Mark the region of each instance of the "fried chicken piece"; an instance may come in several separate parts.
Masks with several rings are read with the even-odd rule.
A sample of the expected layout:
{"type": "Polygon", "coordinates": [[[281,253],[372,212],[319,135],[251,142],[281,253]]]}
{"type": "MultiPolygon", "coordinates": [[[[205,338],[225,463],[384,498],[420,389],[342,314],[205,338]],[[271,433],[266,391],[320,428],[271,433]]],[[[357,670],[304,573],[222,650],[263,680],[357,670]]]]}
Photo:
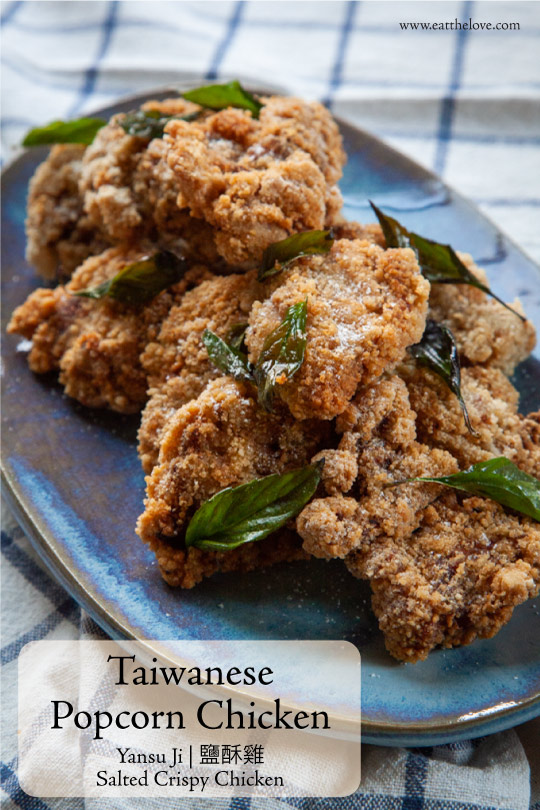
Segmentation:
{"type": "Polygon", "coordinates": [[[143,469],[150,473],[157,460],[162,430],[170,417],[183,405],[199,396],[208,382],[222,374],[209,359],[207,350],[202,342],[202,333],[208,328],[224,339],[233,325],[246,322],[254,300],[264,295],[264,286],[257,282],[255,271],[240,275],[216,276],[205,281],[185,295],[177,306],[173,307],[164,321],[156,339],[148,344],[140,359],[148,378],[149,400],[143,413],[139,436],[139,452],[143,469]]]}
{"type": "Polygon", "coordinates": [[[39,165],[30,182],[27,208],[26,231],[27,239],[26,258],[44,278],[53,278],[57,275],[69,276],[88,256],[101,252],[106,246],[106,242],[83,212],[83,203],[78,187],[85,146],[76,144],[55,145],[46,160],[39,165]]]}
{"type": "Polygon", "coordinates": [[[462,497],[452,492],[447,492],[426,509],[419,529],[408,537],[396,536],[365,546],[350,555],[346,562],[353,575],[369,580],[373,593],[372,603],[389,652],[397,659],[412,662],[424,659],[433,648],[440,645],[447,647],[469,644],[476,638],[492,638],[511,617],[514,607],[538,593],[540,582],[540,525],[529,518],[508,514],[496,502],[476,497],[462,497]]]}
{"type": "MultiPolygon", "coordinates": [[[[530,320],[523,321],[481,290],[466,284],[455,284],[433,283],[431,287],[428,317],[445,324],[452,332],[456,340],[461,358],[472,365],[487,365],[499,368],[508,376],[512,374],[516,366],[532,352],[536,342],[535,329],[530,320]]],[[[489,286],[489,281],[484,270],[478,267],[469,254],[458,252],[459,257],[473,274],[484,284],[489,286]]],[[[384,247],[386,242],[379,225],[361,226],[371,228],[371,239],[384,247]]],[[[524,315],[523,307],[517,298],[510,306],[519,314],[524,315]]],[[[345,234],[353,233],[356,223],[344,223],[345,234]]]]}
{"type": "Polygon", "coordinates": [[[253,267],[259,262],[266,246],[298,231],[321,228],[336,218],[343,202],[336,184],[340,177],[345,158],[338,129],[329,112],[321,104],[304,102],[298,99],[273,96],[264,100],[258,121],[245,110],[229,108],[191,122],[175,120],[167,124],[165,140],[168,146],[168,161],[178,180],[181,191],[178,202],[179,207],[188,206],[193,216],[203,219],[214,228],[218,253],[231,265],[253,267]]]}
{"type": "Polygon", "coordinates": [[[149,142],[145,139],[127,134],[120,125],[123,115],[112,116],[108,124],[99,130],[93,142],[84,153],[83,162],[79,184],[84,203],[84,210],[96,229],[107,236],[112,243],[127,242],[136,237],[146,228],[132,186],[134,172],[149,142]]]}
{"type": "Polygon", "coordinates": [[[7,332],[22,334],[33,342],[28,357],[29,366],[34,372],[43,373],[58,369],[66,394],[91,407],[107,407],[122,413],[137,412],[146,400],[147,381],[139,357],[146,343],[156,337],[160,324],[174,301],[208,272],[201,266],[194,267],[174,287],[157,295],[150,303],[141,307],[125,304],[107,297],[97,300],[74,296],[73,292],[94,287],[111,278],[128,264],[153,251],[147,244],[132,248],[120,247],[109,248],[101,255],[87,259],[75,273],[68,284],[54,289],[38,289],[14,312],[7,332]]]}
{"type": "Polygon", "coordinates": [[[246,337],[250,360],[255,362],[269,333],[279,325],[290,306],[307,298],[307,343],[303,364],[291,380],[277,386],[278,392],[296,418],[314,418],[330,419],[343,411],[359,385],[367,385],[402,359],[408,346],[420,340],[425,327],[429,284],[421,275],[413,251],[407,249],[385,250],[364,240],[336,240],[328,254],[305,257],[296,261],[293,268],[275,277],[272,295],[263,302],[254,304],[246,337]]]}
{"type": "MultiPolygon", "coordinates": [[[[535,344],[535,330],[531,321],[523,321],[496,301],[477,288],[463,284],[432,284],[429,304],[431,317],[449,327],[455,337],[461,358],[473,365],[487,365],[501,369],[506,375],[511,375],[515,367],[531,353],[535,344]]],[[[489,283],[484,271],[477,267],[469,255],[460,253],[460,257],[471,271],[485,284],[489,283]]],[[[511,305],[516,312],[524,314],[521,304],[517,298],[511,305]]]]}
{"type": "Polygon", "coordinates": [[[417,412],[416,426],[419,440],[431,446],[447,450],[458,460],[460,469],[465,469],[473,464],[497,456],[504,455],[526,472],[540,478],[540,415],[535,413],[525,418],[518,413],[519,394],[502,372],[498,368],[463,367],[461,377],[461,389],[475,434],[471,434],[467,429],[458,400],[441,378],[430,371],[405,362],[397,371],[407,384],[411,406],[417,412]]]}
{"type": "Polygon", "coordinates": [[[217,267],[224,264],[216,249],[213,229],[203,220],[194,218],[190,213],[188,208],[178,208],[177,201],[179,192],[177,180],[166,159],[167,148],[163,139],[153,139],[141,155],[133,175],[132,186],[139,213],[153,237],[159,244],[198,261],[217,267]]]}
{"type": "MultiPolygon", "coordinates": [[[[149,380],[149,400],[144,410],[139,435],[139,451],[144,471],[150,473],[157,461],[161,431],[172,414],[185,403],[198,396],[210,380],[221,374],[210,361],[201,339],[203,332],[207,327],[224,339],[233,325],[247,321],[254,302],[265,298],[273,287],[257,282],[255,270],[239,275],[219,276],[207,281],[185,295],[180,304],[172,308],[162,327],[158,339],[147,346],[141,358],[149,380]]],[[[354,222],[351,234],[364,233],[364,227],[354,222]]],[[[366,236],[372,231],[368,225],[365,230],[366,236]]]]}
{"type": "Polygon", "coordinates": [[[378,245],[386,250],[386,244],[382,230],[378,224],[369,223],[365,225],[354,221],[347,221],[340,214],[336,219],[332,225],[332,232],[335,239],[347,239],[352,240],[356,239],[368,241],[378,245]]]}
{"type": "Polygon", "coordinates": [[[408,483],[390,486],[395,482],[423,475],[443,475],[458,471],[456,461],[450,453],[416,442],[415,414],[410,405],[406,385],[397,375],[383,377],[371,386],[359,389],[354,399],[337,421],[336,430],[343,435],[336,450],[322,450],[313,460],[324,458],[323,481],[328,497],[318,498],[309,503],[297,518],[297,530],[304,541],[304,549],[314,556],[328,558],[345,558],[357,549],[363,549],[389,538],[407,538],[418,526],[425,508],[441,491],[441,485],[408,483]]]}
{"type": "MultiPolygon", "coordinates": [[[[187,207],[179,208],[177,204],[179,189],[175,176],[166,161],[166,146],[162,138],[147,139],[127,134],[121,126],[124,115],[118,114],[100,130],[84,154],[79,184],[84,203],[84,211],[96,230],[103,234],[109,242],[120,243],[147,238],[160,245],[172,249],[181,249],[184,254],[194,259],[214,264],[219,261],[211,229],[205,222],[192,218],[187,207]]],[[[198,107],[182,99],[169,99],[162,101],[149,101],[142,106],[143,110],[156,110],[165,115],[179,115],[193,112],[198,107]]]]}
{"type": "Polygon", "coordinates": [[[188,549],[177,547],[166,540],[155,536],[150,545],[156,556],[162,577],[168,585],[188,589],[192,588],[204,579],[218,572],[246,572],[284,562],[306,559],[308,556],[302,549],[300,538],[292,531],[284,528],[257,542],[247,544],[233,550],[224,552],[204,551],[194,547],[188,549]]]}
{"type": "Polygon", "coordinates": [[[242,570],[281,559],[295,559],[304,555],[293,532],[279,533],[263,541],[226,552],[204,552],[183,546],[185,526],[197,508],[214,494],[229,486],[235,486],[266,475],[283,472],[305,465],[321,443],[328,442],[329,426],[323,423],[294,421],[283,408],[271,414],[259,408],[252,386],[225,377],[221,377],[210,382],[197,399],[186,404],[172,416],[163,432],[158,464],[147,478],[147,495],[144,512],[137,523],[137,533],[156,553],[163,576],[169,584],[190,587],[215,570],[242,570]]]}

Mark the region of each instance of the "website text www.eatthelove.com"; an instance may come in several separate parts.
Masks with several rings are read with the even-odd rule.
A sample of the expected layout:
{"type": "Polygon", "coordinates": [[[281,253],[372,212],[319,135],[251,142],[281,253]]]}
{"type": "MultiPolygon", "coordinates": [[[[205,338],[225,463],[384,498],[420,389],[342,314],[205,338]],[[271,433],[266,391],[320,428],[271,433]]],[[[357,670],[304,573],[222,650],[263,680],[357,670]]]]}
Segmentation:
{"type": "Polygon", "coordinates": [[[453,21],[439,22],[399,22],[401,30],[460,30],[471,31],[486,30],[490,31],[513,30],[520,30],[520,24],[516,22],[496,22],[498,23],[472,21],[470,17],[468,21],[461,22],[457,18],[453,21]]]}

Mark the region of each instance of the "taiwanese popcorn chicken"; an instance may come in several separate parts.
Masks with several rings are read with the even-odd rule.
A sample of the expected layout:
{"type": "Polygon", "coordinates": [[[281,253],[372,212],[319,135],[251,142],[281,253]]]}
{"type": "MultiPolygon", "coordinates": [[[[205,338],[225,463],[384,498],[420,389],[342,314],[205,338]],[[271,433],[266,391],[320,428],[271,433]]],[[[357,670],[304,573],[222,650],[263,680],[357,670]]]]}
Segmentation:
{"type": "Polygon", "coordinates": [[[198,398],[183,406],[170,419],[162,436],[158,462],[147,481],[147,495],[144,512],[138,521],[137,530],[141,537],[155,552],[166,582],[190,587],[206,575],[220,569],[234,570],[252,567],[259,560],[268,563],[286,558],[303,556],[298,538],[289,529],[273,538],[226,552],[205,552],[192,548],[186,549],[182,540],[188,520],[201,504],[223,488],[238,485],[259,477],[296,468],[306,464],[313,453],[328,435],[328,425],[308,421],[297,422],[284,411],[269,414],[259,408],[251,386],[237,382],[227,377],[221,377],[210,382],[198,398]]]}
{"type": "Polygon", "coordinates": [[[475,497],[463,497],[447,492],[424,510],[418,530],[406,538],[397,536],[366,545],[348,558],[348,567],[354,575],[369,580],[373,593],[372,603],[389,652],[398,659],[413,662],[425,658],[435,646],[450,647],[469,643],[477,637],[490,639],[511,617],[514,607],[538,593],[540,582],[540,525],[527,517],[508,514],[495,502],[475,497]]]}
{"type": "Polygon", "coordinates": [[[461,470],[495,456],[505,455],[521,469],[540,478],[540,414],[529,414],[526,418],[518,413],[518,392],[499,369],[472,366],[463,368],[461,390],[466,403],[474,434],[468,431],[457,399],[439,377],[429,370],[417,367],[413,364],[403,364],[398,371],[407,384],[411,405],[417,414],[416,425],[419,438],[428,445],[448,450],[458,461],[461,470]]]}
{"type": "Polygon", "coordinates": [[[204,329],[210,329],[224,340],[233,325],[246,321],[254,301],[263,295],[263,285],[258,283],[254,271],[246,274],[210,278],[184,296],[178,305],[173,307],[164,321],[156,338],[147,345],[140,359],[148,377],[149,401],[143,413],[139,437],[139,452],[144,470],[150,473],[157,460],[160,443],[161,432],[167,421],[181,406],[198,397],[208,382],[222,373],[211,363],[202,340],[204,329]]]}
{"type": "MultiPolygon", "coordinates": [[[[518,393],[507,378],[535,346],[534,328],[480,290],[464,284],[428,284],[411,249],[387,249],[381,227],[345,221],[338,185],[345,159],[338,127],[324,106],[272,95],[263,99],[259,118],[240,108],[211,111],[179,98],[147,102],[142,109],[170,117],[151,139],[126,133],[124,113],[113,116],[89,145],[55,145],[30,182],[27,223],[27,258],[43,276],[73,276],[57,288],[37,289],[13,314],[8,330],[30,340],[29,366],[35,373],[57,372],[67,394],[85,405],[129,414],[143,409],[139,435],[139,451],[148,491],[136,531],[153,551],[167,584],[189,588],[218,571],[247,571],[276,562],[310,558],[341,559],[353,576],[370,581],[373,607],[391,655],[404,662],[424,659],[435,646],[453,646],[494,635],[511,616],[514,607],[538,592],[540,577],[540,525],[492,501],[410,478],[446,476],[501,454],[530,475],[540,477],[540,413],[519,414],[518,393]],[[185,532],[196,509],[221,490],[323,461],[318,489],[294,518],[267,538],[219,552],[185,546],[185,532]],[[186,258],[184,278],[141,306],[106,297],[96,300],[73,294],[108,281],[128,265],[164,249],[186,258]],[[306,302],[306,344],[302,363],[292,375],[276,375],[270,412],[257,401],[262,368],[253,369],[267,340],[295,304],[306,302]],[[413,359],[407,349],[422,339],[427,317],[448,326],[455,337],[461,362],[461,390],[474,432],[468,431],[458,399],[439,376],[413,359]],[[260,283],[256,274],[267,246],[301,231],[332,227],[334,242],[329,252],[296,258],[260,283]],[[238,360],[249,382],[238,382],[214,364],[202,340],[206,328],[225,341],[246,329],[238,360]]],[[[459,256],[484,284],[487,278],[467,254],[459,256]]],[[[285,369],[290,361],[286,351],[278,357],[285,369]]],[[[522,314],[518,300],[510,306],[522,314]]]]}
{"type": "MultiPolygon", "coordinates": [[[[449,327],[454,335],[462,358],[471,364],[477,365],[481,364],[500,368],[505,374],[510,375],[518,363],[528,357],[535,345],[535,331],[531,321],[523,321],[481,290],[466,284],[432,284],[430,298],[430,316],[449,327]]],[[[460,258],[484,285],[488,283],[484,271],[477,267],[468,254],[460,254],[460,258]]],[[[520,302],[516,301],[511,306],[522,316],[523,310],[520,302]]]]}
{"type": "MultiPolygon", "coordinates": [[[[147,139],[127,134],[121,126],[124,117],[121,113],[100,130],[83,155],[79,184],[85,214],[96,230],[112,243],[120,243],[146,236],[170,249],[181,248],[185,254],[204,261],[215,262],[218,258],[211,229],[203,221],[194,221],[187,208],[179,208],[177,204],[179,189],[173,173],[167,165],[165,143],[161,138],[147,139]]],[[[181,99],[171,99],[160,102],[152,101],[143,105],[143,109],[160,111],[163,115],[178,115],[192,112],[196,107],[181,99]]]]}
{"type": "MultiPolygon", "coordinates": [[[[431,287],[429,301],[429,318],[444,324],[452,331],[463,360],[473,365],[484,365],[499,368],[508,376],[512,374],[516,366],[530,355],[536,343],[535,328],[529,320],[523,321],[497,301],[481,290],[466,284],[433,283],[431,287]]],[[[341,223],[338,227],[346,238],[352,238],[360,227],[369,239],[385,248],[385,239],[379,225],[360,226],[356,223],[341,223]]],[[[489,286],[485,271],[477,266],[470,255],[459,252],[459,257],[470,271],[485,285],[489,286]]],[[[525,315],[520,301],[516,300],[510,305],[520,315],[525,315]]]]}
{"type": "MultiPolygon", "coordinates": [[[[540,527],[528,518],[509,515],[499,505],[486,499],[465,497],[451,493],[436,484],[395,482],[422,475],[439,476],[457,471],[457,462],[446,450],[419,444],[415,437],[415,412],[411,409],[407,389],[398,375],[384,379],[360,393],[338,421],[338,430],[343,435],[337,450],[320,452],[325,457],[324,484],[329,496],[313,500],[297,518],[297,528],[304,541],[304,549],[317,556],[343,557],[351,573],[369,581],[373,593],[372,604],[389,651],[398,659],[409,661],[423,659],[435,645],[452,646],[471,642],[476,637],[492,637],[510,617],[514,607],[537,593],[540,583],[540,527]]],[[[423,403],[414,398],[415,405],[421,411],[423,403]]],[[[455,424],[449,419],[448,430],[450,434],[455,424]]]]}
{"type": "Polygon", "coordinates": [[[110,248],[98,256],[87,259],[76,272],[67,285],[51,289],[37,289],[14,313],[8,327],[9,332],[21,334],[32,342],[28,358],[30,368],[38,374],[59,370],[59,378],[69,396],[90,407],[107,407],[124,414],[139,411],[146,399],[147,381],[139,357],[147,342],[156,336],[160,325],[175,299],[202,277],[206,271],[204,267],[195,267],[177,284],[169,290],[161,293],[143,307],[135,307],[106,297],[98,300],[75,296],[74,292],[94,287],[110,279],[127,265],[140,259],[152,250],[145,245],[138,248],[110,248]]]}
{"type": "Polygon", "coordinates": [[[255,362],[269,333],[279,325],[289,306],[307,298],[307,345],[302,367],[290,382],[277,386],[279,394],[296,418],[314,418],[331,419],[343,411],[359,385],[367,385],[402,359],[408,346],[420,340],[425,326],[429,285],[420,273],[414,253],[410,249],[384,250],[374,243],[358,240],[338,240],[327,255],[306,257],[297,261],[291,269],[279,275],[274,283],[274,291],[267,300],[254,304],[250,317],[246,339],[251,361],[255,362]]]}
{"type": "Polygon", "coordinates": [[[168,146],[168,162],[178,180],[180,191],[178,205],[188,207],[194,217],[204,220],[213,227],[218,251],[228,264],[254,266],[268,245],[298,231],[321,228],[333,222],[341,208],[341,197],[336,185],[340,177],[345,158],[338,128],[328,111],[318,103],[307,103],[297,99],[274,96],[266,99],[258,121],[244,110],[229,108],[192,122],[173,120],[167,125],[165,139],[168,146]]]}
{"type": "Polygon", "coordinates": [[[440,485],[434,484],[419,485],[411,483],[392,486],[396,482],[422,475],[436,476],[457,472],[456,460],[444,450],[432,449],[416,441],[415,414],[411,408],[406,386],[399,377],[393,375],[382,379],[369,388],[362,388],[337,421],[336,427],[342,438],[336,450],[322,450],[318,458],[324,458],[323,481],[328,496],[312,500],[297,518],[297,528],[304,541],[304,548],[313,555],[326,558],[345,558],[353,551],[389,537],[408,537],[418,526],[424,509],[440,492],[440,485]]]}
{"type": "Polygon", "coordinates": [[[107,239],[99,233],[83,209],[83,199],[78,189],[85,147],[77,144],[55,145],[46,160],[39,166],[30,182],[27,209],[26,231],[27,237],[26,257],[28,262],[36,267],[39,273],[46,278],[54,278],[57,274],[68,277],[77,266],[89,256],[97,254],[106,247],[107,239]]]}

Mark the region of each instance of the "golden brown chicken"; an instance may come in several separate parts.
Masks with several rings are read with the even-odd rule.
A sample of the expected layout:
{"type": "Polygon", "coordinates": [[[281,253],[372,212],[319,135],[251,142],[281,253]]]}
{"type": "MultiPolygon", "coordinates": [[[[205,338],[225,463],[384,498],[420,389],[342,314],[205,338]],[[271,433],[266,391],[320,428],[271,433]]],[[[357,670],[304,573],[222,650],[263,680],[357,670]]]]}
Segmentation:
{"type": "Polygon", "coordinates": [[[186,547],[183,540],[187,522],[199,506],[217,492],[273,473],[280,473],[306,465],[318,446],[328,440],[328,424],[307,421],[297,422],[283,409],[271,415],[259,408],[252,386],[224,376],[210,381],[199,397],[180,408],[169,420],[162,434],[158,463],[147,478],[147,495],[144,512],[139,519],[137,529],[139,535],[155,551],[163,576],[169,584],[191,587],[201,579],[217,570],[246,570],[261,564],[305,556],[298,538],[293,531],[285,530],[262,541],[246,544],[237,549],[223,552],[210,552],[186,547]]]}
{"type": "Polygon", "coordinates": [[[208,272],[204,266],[193,266],[178,283],[143,306],[136,306],[105,297],[99,300],[76,296],[75,292],[95,287],[112,278],[121,270],[155,250],[152,246],[143,244],[138,247],[115,247],[85,261],[65,286],[61,285],[53,289],[38,289],[14,312],[8,327],[8,332],[20,334],[33,342],[27,359],[30,367],[36,374],[59,370],[59,378],[67,394],[88,407],[106,407],[122,413],[132,413],[140,410],[146,399],[147,385],[146,374],[140,362],[140,355],[147,343],[156,337],[161,323],[174,302],[180,299],[185,291],[200,281],[208,272]]]}

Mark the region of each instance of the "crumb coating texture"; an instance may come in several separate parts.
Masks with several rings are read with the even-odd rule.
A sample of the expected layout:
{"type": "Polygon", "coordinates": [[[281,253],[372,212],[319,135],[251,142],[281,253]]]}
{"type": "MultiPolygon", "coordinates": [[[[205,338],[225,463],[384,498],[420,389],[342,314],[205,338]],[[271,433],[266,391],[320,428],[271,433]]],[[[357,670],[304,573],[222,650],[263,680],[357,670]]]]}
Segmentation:
{"type": "Polygon", "coordinates": [[[130,248],[120,247],[110,248],[98,256],[87,259],[78,269],[69,282],[54,289],[38,289],[14,312],[8,328],[8,332],[20,334],[33,342],[27,360],[32,371],[42,373],[59,370],[59,378],[67,394],[88,407],[106,407],[122,413],[138,412],[146,400],[147,380],[139,357],[147,342],[155,338],[161,323],[174,301],[208,272],[201,266],[193,267],[181,281],[169,290],[161,293],[145,306],[135,307],[107,297],[97,300],[76,296],[74,292],[94,287],[112,278],[127,265],[154,251],[149,245],[130,248]]]}
{"type": "MultiPolygon", "coordinates": [[[[208,559],[209,552],[201,553],[193,549],[185,549],[183,539],[186,523],[200,504],[225,487],[238,485],[257,478],[304,466],[321,443],[328,440],[327,427],[316,423],[294,421],[286,412],[269,414],[259,409],[251,387],[226,377],[221,377],[210,382],[198,398],[180,408],[169,421],[163,434],[158,463],[147,478],[147,495],[144,512],[138,520],[137,533],[157,552],[163,575],[172,584],[183,584],[206,575],[202,561],[208,559]],[[198,575],[190,574],[187,581],[186,565],[193,559],[201,559],[201,569],[198,575]]],[[[227,560],[238,553],[250,556],[256,552],[242,549],[225,553],[227,560]]],[[[297,538],[293,544],[295,556],[303,556],[297,538]]],[[[218,562],[222,553],[213,552],[218,562]]],[[[280,541],[275,549],[283,549],[280,541]]],[[[272,536],[276,541],[281,534],[272,536]]]]}
{"type": "Polygon", "coordinates": [[[148,377],[149,400],[143,413],[139,436],[139,452],[144,470],[150,473],[157,460],[162,430],[171,416],[183,405],[199,396],[208,382],[222,374],[211,361],[202,340],[203,333],[207,328],[225,340],[230,329],[236,324],[246,321],[254,301],[264,294],[262,285],[257,282],[255,272],[225,276],[214,276],[187,293],[177,305],[171,308],[156,338],[147,345],[141,357],[141,361],[148,377]]]}
{"type": "Polygon", "coordinates": [[[266,301],[254,304],[249,320],[250,325],[246,337],[251,362],[256,361],[262,349],[265,339],[281,322],[290,306],[307,299],[307,344],[303,364],[292,380],[277,386],[278,394],[287,404],[295,417],[331,419],[343,411],[359,386],[366,386],[403,358],[407,347],[420,339],[425,326],[429,284],[421,275],[413,252],[409,249],[383,250],[378,245],[365,241],[343,239],[335,242],[328,255],[300,258],[291,269],[277,277],[274,292],[266,301]]]}
{"type": "Polygon", "coordinates": [[[83,211],[83,200],[79,190],[79,183],[85,146],[76,144],[54,145],[46,159],[37,168],[30,182],[27,205],[26,234],[27,238],[26,259],[43,277],[69,276],[77,266],[89,256],[99,253],[106,247],[107,241],[97,230],[89,218],[83,211]]]}
{"type": "Polygon", "coordinates": [[[338,216],[342,203],[337,184],[345,159],[338,128],[328,111],[318,103],[307,103],[298,99],[273,96],[265,99],[258,121],[247,111],[231,108],[207,115],[194,122],[175,120],[167,124],[165,139],[168,146],[168,161],[178,180],[181,191],[177,205],[188,207],[194,216],[204,220],[214,228],[217,250],[229,265],[255,266],[267,245],[298,231],[324,227],[338,216]]]}
{"type": "Polygon", "coordinates": [[[496,502],[476,497],[460,498],[453,493],[447,493],[425,509],[419,529],[407,538],[396,537],[356,552],[347,560],[350,571],[358,577],[369,579],[373,592],[373,606],[390,653],[401,661],[423,660],[435,646],[451,647],[470,643],[476,638],[491,638],[511,617],[514,607],[537,594],[540,583],[540,525],[531,519],[506,513],[496,502]]]}

